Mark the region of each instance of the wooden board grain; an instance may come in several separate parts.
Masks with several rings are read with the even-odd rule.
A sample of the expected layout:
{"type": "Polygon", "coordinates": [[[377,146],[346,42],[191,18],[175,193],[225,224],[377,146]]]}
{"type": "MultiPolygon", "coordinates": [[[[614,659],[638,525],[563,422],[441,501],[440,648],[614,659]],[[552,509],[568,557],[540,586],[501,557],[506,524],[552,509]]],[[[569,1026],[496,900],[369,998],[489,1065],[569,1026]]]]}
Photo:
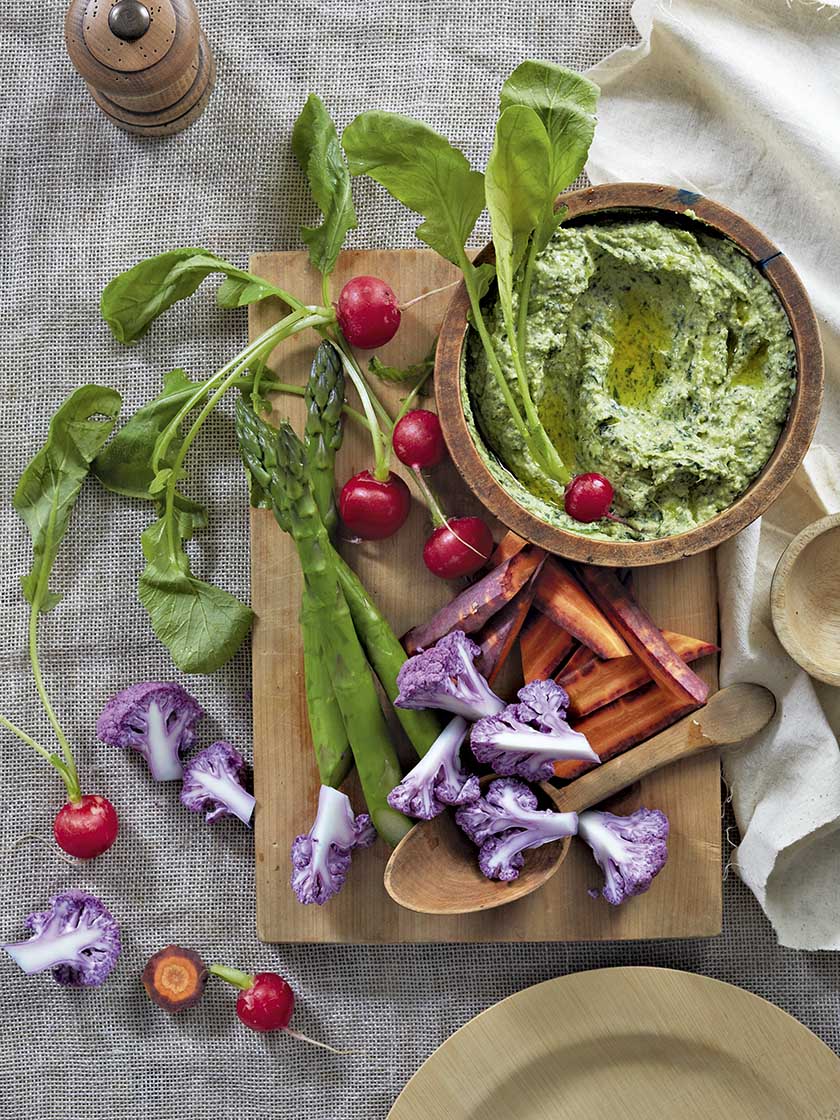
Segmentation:
{"type": "MultiPolygon", "coordinates": [[[[252,604],[257,616],[253,636],[253,676],[257,922],[259,938],[272,942],[396,943],[409,942],[594,940],[710,936],[721,931],[720,780],[717,759],[699,759],[652,776],[622,798],[620,812],[643,804],[664,810],[671,820],[670,860],[650,891],[617,909],[587,896],[587,888],[598,884],[599,873],[586,849],[576,843],[561,872],[542,890],[514,904],[481,914],[439,918],[404,911],[390,900],[381,883],[388,852],[383,842],[354,856],[351,876],[344,891],[324,907],[298,905],[288,886],[290,841],[312,824],[319,783],[309,741],[298,618],[301,581],[296,552],[268,511],[254,510],[251,523],[252,604]]],[[[392,540],[341,547],[399,634],[425,618],[452,595],[451,587],[428,574],[420,561],[422,545],[430,526],[419,499],[406,526],[392,540]]],[[[717,642],[718,625],[713,554],[702,554],[683,561],[635,572],[637,594],[661,626],[717,642]]],[[[407,251],[354,251],[343,254],[334,281],[335,292],[352,275],[374,274],[388,281],[403,300],[455,280],[455,269],[427,250],[407,251]]],[[[383,360],[401,364],[418,360],[428,351],[448,298],[444,292],[407,309],[397,338],[380,352],[383,360]]],[[[304,252],[255,255],[251,270],[305,298],[318,301],[319,277],[310,270],[304,252]]],[[[286,381],[304,382],[314,351],[314,338],[305,335],[287,342],[272,363],[286,381]]],[[[348,425],[336,472],[340,481],[370,465],[367,436],[348,425]]],[[[477,511],[476,503],[450,467],[441,467],[432,476],[452,514],[477,511]]],[[[279,317],[280,304],[268,302],[251,307],[250,331],[253,338],[279,317]]],[[[274,407],[301,431],[303,411],[300,401],[283,397],[274,407]]],[[[717,683],[715,659],[705,659],[697,670],[715,687],[717,683]]],[[[389,386],[380,395],[394,409],[402,392],[389,386]]],[[[354,778],[345,787],[358,809],[363,805],[354,778]]]]}

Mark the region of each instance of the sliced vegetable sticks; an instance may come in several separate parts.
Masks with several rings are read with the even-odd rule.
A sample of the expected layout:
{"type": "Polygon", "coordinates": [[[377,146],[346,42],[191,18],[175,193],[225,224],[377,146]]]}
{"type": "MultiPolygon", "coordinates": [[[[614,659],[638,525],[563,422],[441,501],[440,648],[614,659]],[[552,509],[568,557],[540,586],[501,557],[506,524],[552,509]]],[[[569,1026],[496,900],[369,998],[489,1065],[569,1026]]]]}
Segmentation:
{"type": "Polygon", "coordinates": [[[535,605],[558,626],[565,630],[604,659],[626,656],[632,651],[599,607],[560,561],[552,557],[546,562],[538,582],[535,605]]]}
{"type": "MultiPolygon", "coordinates": [[[[573,672],[564,672],[558,681],[568,692],[570,700],[569,710],[572,716],[583,716],[649,683],[652,676],[646,667],[635,655],[604,661],[594,659],[573,672]]],[[[718,647],[712,643],[664,630],[663,636],[676,653],[688,663],[716,652],[718,647]]]]}
{"type": "Polygon", "coordinates": [[[528,620],[522,632],[520,643],[520,651],[524,682],[550,677],[572,651],[575,641],[569,632],[558,626],[545,615],[536,611],[528,620]]]}
{"type": "Polygon", "coordinates": [[[619,580],[614,570],[581,564],[576,571],[583,584],[614,625],[626,643],[647,668],[652,678],[679,701],[699,706],[708,699],[709,686],[692,671],[667,642],[654,622],[619,580]]]}
{"type": "MultiPolygon", "coordinates": [[[[572,722],[573,729],[584,735],[603,762],[639,744],[701,706],[699,703],[679,699],[652,681],[648,686],[598,709],[590,715],[572,722]]],[[[572,780],[593,767],[594,763],[571,761],[555,763],[555,777],[572,780]]]]}
{"type": "Polygon", "coordinates": [[[493,685],[504,666],[519,636],[533,601],[535,590],[533,576],[527,585],[489,621],[477,637],[482,651],[476,667],[493,685]]]}
{"type": "Polygon", "coordinates": [[[409,655],[431,646],[440,638],[458,629],[468,634],[476,633],[508,602],[517,594],[544,559],[545,554],[541,549],[532,548],[515,555],[454,598],[425,623],[414,628],[404,637],[404,645],[409,655]]]}

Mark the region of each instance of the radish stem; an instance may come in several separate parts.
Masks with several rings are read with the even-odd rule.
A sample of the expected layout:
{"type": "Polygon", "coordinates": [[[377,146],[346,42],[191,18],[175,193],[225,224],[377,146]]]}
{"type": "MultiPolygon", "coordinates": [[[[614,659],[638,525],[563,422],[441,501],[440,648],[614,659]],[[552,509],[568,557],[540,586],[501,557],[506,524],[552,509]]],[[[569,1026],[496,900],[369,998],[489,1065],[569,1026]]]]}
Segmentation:
{"type": "Polygon", "coordinates": [[[400,310],[402,311],[411,306],[435,295],[449,290],[461,282],[460,277],[449,284],[439,287],[415,297],[410,300],[400,304],[400,310]]]}
{"type": "Polygon", "coordinates": [[[378,481],[386,481],[390,473],[390,445],[381,428],[377,415],[377,404],[380,412],[384,412],[389,428],[391,424],[390,416],[385,411],[375,394],[371,393],[363,375],[340,333],[336,344],[346,373],[354,386],[362,404],[373,446],[374,456],[373,476],[378,481]]]}
{"type": "Polygon", "coordinates": [[[233,985],[243,990],[248,990],[252,988],[254,984],[253,976],[241,970],[218,964],[211,964],[208,968],[208,972],[233,985]]]}

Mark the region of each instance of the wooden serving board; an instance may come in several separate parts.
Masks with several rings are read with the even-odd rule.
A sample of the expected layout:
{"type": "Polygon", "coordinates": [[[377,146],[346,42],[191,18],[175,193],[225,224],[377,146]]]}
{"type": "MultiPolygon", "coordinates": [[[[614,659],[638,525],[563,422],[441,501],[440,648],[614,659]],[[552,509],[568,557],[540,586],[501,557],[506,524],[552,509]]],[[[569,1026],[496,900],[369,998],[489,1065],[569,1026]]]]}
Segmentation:
{"type": "MultiPolygon", "coordinates": [[[[711,936],[721,931],[720,770],[716,758],[699,758],[654,775],[623,797],[620,812],[642,805],[663,809],[671,821],[670,860],[648,893],[616,909],[588,897],[587,888],[598,885],[600,874],[587,850],[576,842],[560,872],[542,890],[516,903],[481,914],[447,917],[422,916],[396,906],[384,891],[382,878],[389,851],[382,842],[354,855],[351,874],[342,893],[323,907],[299,905],[289,887],[291,841],[313,823],[319,782],[309,737],[299,625],[301,577],[295,548],[266,510],[253,510],[251,525],[252,604],[256,614],[253,641],[254,763],[257,804],[255,827],[258,936],[265,942],[376,943],[599,940],[711,936]]],[[[427,515],[418,498],[406,526],[391,540],[340,546],[399,634],[427,617],[453,594],[453,588],[427,573],[420,555],[429,527],[427,515]]],[[[718,628],[714,556],[708,553],[672,564],[635,572],[636,593],[661,626],[717,642],[718,628]]],[[[456,270],[428,250],[405,251],[353,251],[343,254],[334,279],[334,292],[353,275],[370,274],[385,278],[404,301],[455,280],[456,270]]],[[[379,353],[384,361],[400,365],[419,360],[427,352],[441,320],[448,294],[442,292],[407,309],[396,339],[379,353]]],[[[311,271],[304,252],[260,254],[251,260],[251,271],[317,303],[321,278],[311,271]]],[[[274,367],[283,380],[303,384],[314,353],[314,336],[303,335],[286,343],[274,357],[274,367]]],[[[368,435],[348,424],[337,467],[339,481],[370,465],[368,435]]],[[[452,515],[476,511],[476,504],[449,466],[435,470],[432,480],[452,515]]],[[[250,332],[253,339],[281,316],[281,304],[268,301],[250,308],[250,332]]],[[[304,407],[298,399],[286,397],[274,402],[277,416],[287,416],[301,432],[304,407]]],[[[404,391],[385,386],[380,394],[394,412],[404,391]]],[[[715,659],[705,659],[697,671],[716,686],[715,659]]],[[[354,777],[345,786],[358,812],[364,805],[354,777]]]]}

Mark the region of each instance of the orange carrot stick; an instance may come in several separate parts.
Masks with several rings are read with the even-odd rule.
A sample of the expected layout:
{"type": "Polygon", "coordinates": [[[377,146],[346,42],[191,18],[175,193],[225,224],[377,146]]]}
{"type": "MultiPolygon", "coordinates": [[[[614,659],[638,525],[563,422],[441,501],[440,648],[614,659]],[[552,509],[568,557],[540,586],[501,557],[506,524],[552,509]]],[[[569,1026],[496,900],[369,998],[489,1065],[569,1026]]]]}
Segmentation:
{"type": "Polygon", "coordinates": [[[636,602],[619,580],[614,570],[581,564],[576,570],[584,586],[608,617],[631,650],[645,665],[652,678],[679,701],[699,705],[705,703],[710,687],[693,672],[671,647],[645,610],[636,602]]]}
{"type": "Polygon", "coordinates": [[[558,626],[563,629],[603,658],[622,657],[630,654],[630,649],[611,623],[565,566],[555,558],[550,558],[546,563],[538,581],[535,605],[558,626]]]}
{"type": "MultiPolygon", "coordinates": [[[[698,703],[679,699],[654,682],[601,708],[580,719],[571,721],[574,729],[584,734],[603,762],[644,741],[702,705],[698,703]]],[[[572,780],[593,767],[594,763],[583,761],[562,761],[555,764],[555,775],[560,778],[572,780]]]]}
{"type": "Polygon", "coordinates": [[[556,682],[566,688],[567,680],[571,679],[572,675],[587,666],[601,660],[588,646],[580,645],[574,652],[555,678],[556,682]]]}
{"type": "MultiPolygon", "coordinates": [[[[569,694],[570,700],[569,712],[572,716],[581,717],[623,696],[640,688],[651,680],[651,674],[645,665],[634,655],[627,657],[603,661],[595,659],[578,669],[563,674],[564,679],[559,681],[569,694]]],[[[688,663],[718,651],[718,647],[712,643],[664,630],[663,635],[675,652],[688,663]]]]}
{"type": "Polygon", "coordinates": [[[528,542],[509,529],[499,542],[489,560],[487,565],[488,571],[493,569],[523,550],[528,542]]]}
{"type": "Polygon", "coordinates": [[[571,635],[540,612],[535,612],[530,618],[523,629],[520,640],[520,653],[525,684],[538,679],[543,680],[548,679],[571,651],[575,643],[571,635]]]}

